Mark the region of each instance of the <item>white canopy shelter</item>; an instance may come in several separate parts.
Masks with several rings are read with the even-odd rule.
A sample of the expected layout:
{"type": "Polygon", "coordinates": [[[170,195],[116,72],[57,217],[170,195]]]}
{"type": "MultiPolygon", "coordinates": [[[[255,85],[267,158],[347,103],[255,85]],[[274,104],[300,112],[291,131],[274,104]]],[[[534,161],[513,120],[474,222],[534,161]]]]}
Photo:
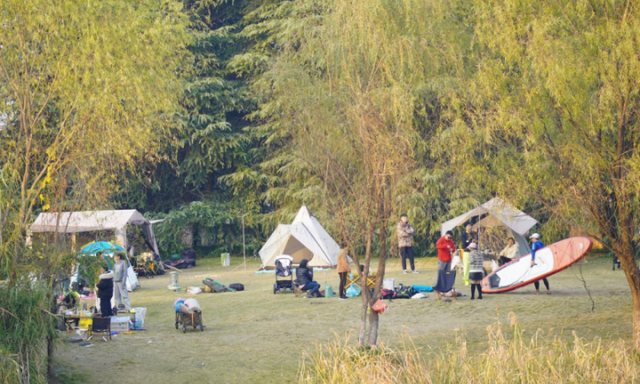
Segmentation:
{"type": "MultiPolygon", "coordinates": [[[[478,216],[484,216],[477,222],[473,226],[476,231],[480,228],[488,228],[503,227],[516,241],[519,245],[519,256],[523,256],[530,252],[529,244],[524,234],[536,224],[537,220],[512,206],[500,198],[496,197],[485,203],[461,215],[446,222],[441,225],[441,232],[443,236],[447,231],[461,225],[478,216]]],[[[483,242],[481,237],[480,242],[483,242]]]]}
{"type": "Polygon", "coordinates": [[[152,226],[153,223],[146,219],[141,213],[136,210],[111,210],[109,211],[93,211],[63,212],[59,215],[54,212],[41,213],[29,228],[32,233],[60,233],[75,234],[85,232],[108,231],[113,231],[117,243],[123,245],[125,249],[129,248],[126,233],[126,229],[127,225],[133,225],[140,226],[145,232],[146,237],[152,247],[154,252],[159,254],[157,243],[152,226]]]}
{"type": "Polygon", "coordinates": [[[262,263],[262,268],[275,268],[275,259],[281,255],[291,255],[294,263],[298,264],[304,259],[309,260],[309,266],[318,267],[332,267],[336,265],[340,247],[310,212],[306,206],[302,206],[291,225],[280,224],[272,234],[259,252],[262,263]]]}

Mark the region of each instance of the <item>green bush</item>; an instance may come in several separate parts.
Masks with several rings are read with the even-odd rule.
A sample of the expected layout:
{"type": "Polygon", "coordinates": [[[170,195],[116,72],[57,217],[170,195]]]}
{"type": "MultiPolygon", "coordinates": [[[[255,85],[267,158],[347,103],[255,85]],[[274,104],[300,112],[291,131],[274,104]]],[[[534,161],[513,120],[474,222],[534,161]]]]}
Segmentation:
{"type": "Polygon", "coordinates": [[[47,382],[47,339],[55,336],[55,317],[50,314],[51,302],[51,297],[48,293],[44,284],[26,277],[18,282],[0,289],[0,378],[3,383],[9,383],[34,384],[47,382]]]}
{"type": "MultiPolygon", "coordinates": [[[[165,257],[179,252],[192,246],[200,254],[207,254],[218,255],[223,252],[242,254],[242,232],[241,217],[237,210],[222,203],[211,201],[196,201],[165,214],[158,214],[153,216],[154,219],[164,219],[164,222],[153,226],[161,253],[165,257]],[[185,230],[191,232],[192,238],[191,244],[185,243],[182,238],[185,230]]],[[[245,225],[248,255],[258,251],[261,245],[256,236],[257,226],[248,215],[245,219],[245,225]]]]}

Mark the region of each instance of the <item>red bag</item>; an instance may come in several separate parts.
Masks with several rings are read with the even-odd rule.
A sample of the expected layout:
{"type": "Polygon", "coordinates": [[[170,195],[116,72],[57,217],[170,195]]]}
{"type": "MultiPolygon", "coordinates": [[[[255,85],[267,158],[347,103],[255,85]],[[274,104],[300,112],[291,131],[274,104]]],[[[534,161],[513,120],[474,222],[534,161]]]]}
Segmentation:
{"type": "Polygon", "coordinates": [[[374,304],[372,307],[373,310],[378,313],[381,314],[388,308],[387,304],[383,301],[379,299],[374,304]]]}

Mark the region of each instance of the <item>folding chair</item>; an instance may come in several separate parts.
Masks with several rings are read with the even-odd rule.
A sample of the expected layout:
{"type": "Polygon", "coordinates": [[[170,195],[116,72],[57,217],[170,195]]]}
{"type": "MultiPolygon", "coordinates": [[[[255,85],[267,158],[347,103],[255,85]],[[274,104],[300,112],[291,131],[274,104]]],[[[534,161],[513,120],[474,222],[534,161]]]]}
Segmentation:
{"type": "Polygon", "coordinates": [[[303,296],[307,293],[308,290],[303,290],[304,285],[301,285],[299,284],[297,279],[296,279],[294,280],[293,281],[293,287],[294,297],[298,297],[303,296]]]}
{"type": "MultiPolygon", "coordinates": [[[[456,270],[454,269],[449,271],[441,270],[438,271],[438,277],[437,284],[433,288],[436,295],[436,299],[442,299],[448,292],[452,291],[455,283],[456,275],[456,270]]],[[[455,294],[451,297],[457,299],[457,295],[455,294]]]]}
{"type": "MultiPolygon", "coordinates": [[[[361,283],[361,276],[363,272],[364,268],[365,267],[361,264],[359,269],[360,269],[359,273],[355,274],[353,278],[350,277],[350,275],[347,275],[347,283],[345,289],[348,289],[351,285],[355,284],[361,287],[363,286],[361,283]]],[[[371,289],[375,287],[376,273],[374,272],[370,272],[370,274],[367,279],[367,287],[371,289]]]]}
{"type": "Polygon", "coordinates": [[[111,317],[93,317],[92,325],[90,329],[90,334],[92,335],[98,333],[107,333],[108,340],[111,340],[111,317]]]}

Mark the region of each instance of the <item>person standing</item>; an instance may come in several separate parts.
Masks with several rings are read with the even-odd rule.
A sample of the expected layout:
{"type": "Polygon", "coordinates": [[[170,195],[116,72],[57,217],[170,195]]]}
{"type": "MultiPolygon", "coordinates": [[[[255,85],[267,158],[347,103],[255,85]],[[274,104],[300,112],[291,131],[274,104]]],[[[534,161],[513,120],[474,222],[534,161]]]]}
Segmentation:
{"type": "Polygon", "coordinates": [[[127,278],[127,266],[125,262],[123,253],[118,252],[115,256],[116,263],[114,267],[114,295],[115,303],[118,307],[123,304],[126,310],[132,310],[126,286],[127,278]]]}
{"type": "Polygon", "coordinates": [[[415,273],[420,273],[415,270],[413,249],[412,247],[413,243],[412,239],[415,233],[415,229],[411,225],[408,220],[408,216],[405,214],[401,214],[400,220],[397,224],[396,229],[403,270],[405,274],[408,273],[406,263],[407,258],[409,259],[412,272],[415,273]]]}
{"type": "Polygon", "coordinates": [[[478,294],[478,299],[482,301],[482,290],[481,285],[483,277],[483,258],[482,254],[478,251],[476,243],[471,243],[468,245],[469,253],[469,259],[470,263],[469,274],[469,279],[471,286],[471,300],[475,300],[475,292],[477,288],[478,294]]]}
{"type": "Polygon", "coordinates": [[[113,272],[109,271],[107,265],[101,265],[101,273],[99,276],[99,283],[95,286],[98,290],[97,295],[100,300],[100,308],[102,317],[110,317],[112,314],[111,300],[113,295],[113,279],[114,275],[113,272]]]}
{"type": "Polygon", "coordinates": [[[342,301],[347,299],[345,291],[347,276],[351,271],[347,254],[347,248],[343,245],[338,256],[337,269],[340,278],[339,291],[339,297],[342,301]]]}
{"type": "Polygon", "coordinates": [[[476,233],[472,231],[472,226],[471,224],[467,224],[465,228],[465,232],[463,233],[461,237],[462,249],[466,252],[470,252],[469,245],[472,243],[476,243],[477,246],[477,237],[476,233]]]}
{"type": "Polygon", "coordinates": [[[477,244],[477,235],[472,230],[472,224],[467,224],[465,228],[465,232],[461,235],[461,246],[462,250],[461,254],[463,265],[463,278],[465,285],[470,285],[469,274],[470,266],[469,255],[470,251],[469,246],[472,242],[477,244]]]}
{"type": "Polygon", "coordinates": [[[436,242],[436,247],[438,251],[438,270],[442,270],[446,271],[450,270],[451,265],[452,255],[455,251],[455,247],[454,243],[452,239],[453,235],[452,231],[448,231],[436,242]]]}
{"type": "MultiPolygon", "coordinates": [[[[540,235],[537,233],[535,233],[529,237],[532,243],[531,252],[531,267],[535,266],[535,255],[537,251],[545,247],[544,243],[540,242],[540,235]]],[[[545,286],[547,290],[547,294],[550,295],[551,293],[549,283],[546,277],[542,279],[545,286]]],[[[534,284],[536,290],[535,294],[538,295],[540,294],[539,287],[540,289],[540,284],[538,280],[534,284]]]]}

